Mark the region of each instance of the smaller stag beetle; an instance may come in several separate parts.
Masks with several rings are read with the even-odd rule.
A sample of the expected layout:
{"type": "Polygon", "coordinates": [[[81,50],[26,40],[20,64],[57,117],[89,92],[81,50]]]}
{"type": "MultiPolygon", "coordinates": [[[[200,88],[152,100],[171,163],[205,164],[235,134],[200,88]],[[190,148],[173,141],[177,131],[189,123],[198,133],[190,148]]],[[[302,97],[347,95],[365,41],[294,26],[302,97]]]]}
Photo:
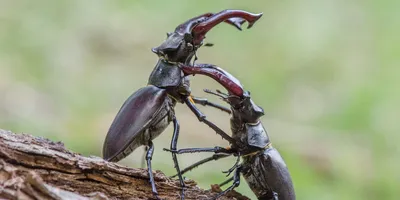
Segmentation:
{"type": "Polygon", "coordinates": [[[236,187],[240,185],[240,173],[243,175],[249,186],[255,194],[259,200],[295,200],[295,195],[294,188],[290,174],[286,165],[278,150],[273,147],[265,129],[260,121],[260,117],[264,115],[263,109],[255,104],[251,98],[249,91],[244,91],[242,86],[238,80],[227,72],[215,66],[204,64],[199,64],[195,66],[180,65],[185,74],[202,74],[213,78],[229,91],[227,95],[217,90],[218,94],[209,90],[204,91],[220,97],[231,106],[231,110],[232,116],[230,120],[232,136],[235,141],[230,148],[217,147],[211,148],[191,148],[176,150],[163,149],[178,154],[200,152],[212,152],[216,153],[212,157],[204,159],[188,167],[180,172],[182,174],[204,163],[233,155],[237,156],[238,160],[232,168],[225,172],[229,174],[234,171],[234,176],[220,185],[224,185],[232,180],[234,184],[219,194],[216,198],[220,197],[236,187]],[[240,156],[244,161],[239,164],[240,156]]]}
{"type": "MultiPolygon", "coordinates": [[[[228,141],[233,142],[232,138],[213,123],[207,120],[205,115],[193,104],[198,103],[204,105],[208,105],[228,112],[230,110],[207,101],[206,99],[192,98],[190,88],[189,80],[178,66],[180,64],[189,64],[198,49],[203,43],[206,33],[219,23],[225,22],[234,26],[239,29],[246,20],[249,24],[249,29],[263,14],[254,14],[239,10],[225,10],[215,14],[211,13],[207,13],[191,19],[178,26],[173,33],[167,34],[167,39],[159,46],[151,50],[158,55],[159,59],[148,80],[148,86],[142,88],[135,92],[126,100],[113,121],[108,131],[103,147],[103,158],[109,161],[117,162],[127,156],[138,147],[143,145],[148,147],[146,154],[146,159],[150,182],[154,196],[158,199],[158,192],[157,192],[151,167],[151,161],[154,150],[153,140],[163,132],[172,120],[174,128],[171,144],[171,149],[176,149],[179,132],[179,124],[174,112],[174,108],[177,102],[185,103],[197,117],[199,121],[204,123],[210,127],[228,141]]],[[[182,177],[179,173],[179,165],[175,154],[172,154],[173,161],[183,190],[181,198],[185,198],[183,193],[185,185],[182,177]]]]}

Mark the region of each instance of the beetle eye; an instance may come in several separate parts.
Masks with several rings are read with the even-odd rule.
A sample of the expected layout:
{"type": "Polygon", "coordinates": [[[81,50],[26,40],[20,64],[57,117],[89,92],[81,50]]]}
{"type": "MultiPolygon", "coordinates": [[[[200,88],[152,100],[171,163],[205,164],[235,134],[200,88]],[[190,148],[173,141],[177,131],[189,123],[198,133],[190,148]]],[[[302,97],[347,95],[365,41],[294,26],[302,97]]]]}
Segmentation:
{"type": "Polygon", "coordinates": [[[185,32],[184,37],[185,42],[189,42],[188,43],[193,41],[193,36],[191,34],[187,33],[186,34],[185,32]]]}

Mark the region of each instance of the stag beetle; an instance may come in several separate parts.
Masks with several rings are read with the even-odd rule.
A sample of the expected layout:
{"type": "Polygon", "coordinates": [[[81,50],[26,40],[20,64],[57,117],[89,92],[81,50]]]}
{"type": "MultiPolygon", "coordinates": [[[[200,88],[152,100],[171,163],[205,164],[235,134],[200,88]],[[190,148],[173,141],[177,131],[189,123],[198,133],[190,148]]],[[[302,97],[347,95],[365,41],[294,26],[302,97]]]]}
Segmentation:
{"type": "MultiPolygon", "coordinates": [[[[148,147],[146,154],[146,159],[150,182],[154,196],[158,199],[158,194],[156,189],[151,167],[151,161],[154,150],[154,146],[152,140],[164,131],[172,120],[174,128],[170,149],[176,150],[179,131],[179,124],[174,112],[174,108],[177,102],[186,104],[197,117],[199,121],[204,123],[210,127],[225,139],[230,142],[234,141],[231,137],[211,122],[207,120],[205,115],[194,104],[208,105],[228,112],[228,109],[209,102],[206,99],[192,98],[190,89],[189,78],[185,76],[178,66],[180,64],[189,64],[192,59],[195,55],[197,49],[201,47],[205,38],[206,33],[219,23],[224,22],[232,25],[241,30],[241,25],[247,21],[249,29],[263,14],[254,14],[240,10],[224,10],[216,14],[208,13],[193,18],[176,27],[175,32],[167,34],[167,39],[158,47],[152,48],[152,52],[158,55],[159,59],[148,80],[148,86],[142,88],[135,92],[127,99],[118,112],[109,129],[104,142],[103,149],[103,158],[112,162],[117,162],[128,155],[138,147],[144,145],[148,147]]],[[[182,177],[179,173],[180,169],[177,160],[176,155],[172,154],[173,161],[182,187],[182,199],[185,185],[182,177]]]]}
{"type": "Polygon", "coordinates": [[[234,171],[234,176],[220,185],[223,185],[233,180],[233,184],[224,191],[218,194],[216,198],[220,197],[236,187],[240,185],[240,173],[243,175],[249,186],[255,194],[259,200],[295,200],[295,195],[294,188],[290,174],[286,165],[278,150],[271,146],[271,142],[263,125],[259,118],[264,115],[264,110],[259,106],[254,103],[250,96],[250,92],[244,90],[242,86],[238,80],[227,72],[215,66],[206,64],[199,64],[195,66],[189,66],[181,65],[180,67],[185,74],[202,74],[211,77],[220,83],[229,93],[225,94],[218,90],[217,93],[207,90],[204,91],[218,96],[230,105],[232,115],[230,120],[232,137],[235,141],[230,148],[217,147],[211,148],[191,148],[176,150],[163,149],[178,154],[200,152],[215,152],[213,156],[202,160],[186,168],[179,173],[182,174],[202,164],[212,160],[216,160],[233,155],[238,157],[237,161],[233,167],[224,173],[229,174],[234,171]],[[240,164],[238,164],[241,157],[244,161],[240,164]]]}

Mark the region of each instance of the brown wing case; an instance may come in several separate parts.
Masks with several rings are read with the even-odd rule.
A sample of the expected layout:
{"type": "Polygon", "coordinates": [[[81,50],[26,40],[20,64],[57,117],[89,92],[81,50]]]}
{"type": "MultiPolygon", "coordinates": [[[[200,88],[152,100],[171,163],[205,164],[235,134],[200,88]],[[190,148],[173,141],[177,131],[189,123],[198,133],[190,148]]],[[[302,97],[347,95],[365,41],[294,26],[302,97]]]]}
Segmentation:
{"type": "Polygon", "coordinates": [[[103,147],[103,158],[107,160],[111,160],[125,150],[139,133],[150,126],[154,115],[160,111],[167,96],[166,90],[152,86],[148,86],[138,90],[127,99],[119,111],[111,125],[107,134],[103,147]]]}

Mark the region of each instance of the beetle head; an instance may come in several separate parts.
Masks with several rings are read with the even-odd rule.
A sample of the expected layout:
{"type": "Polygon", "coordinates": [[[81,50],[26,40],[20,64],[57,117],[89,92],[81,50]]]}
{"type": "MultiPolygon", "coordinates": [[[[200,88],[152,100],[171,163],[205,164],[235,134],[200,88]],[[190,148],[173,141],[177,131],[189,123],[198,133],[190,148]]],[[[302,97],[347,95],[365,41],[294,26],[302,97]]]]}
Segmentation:
{"type": "Polygon", "coordinates": [[[152,49],[152,51],[158,55],[161,58],[169,62],[176,62],[185,63],[191,59],[195,53],[195,52],[201,45],[194,45],[193,40],[192,31],[193,27],[206,19],[206,17],[202,15],[197,17],[190,19],[176,27],[174,32],[170,33],[167,33],[167,39],[159,46],[152,49]]]}
{"type": "Polygon", "coordinates": [[[156,53],[159,57],[169,62],[176,62],[185,63],[186,61],[191,59],[195,52],[196,48],[196,47],[192,45],[192,37],[190,33],[184,33],[174,32],[172,33],[167,33],[167,38],[160,46],[153,48],[152,47],[152,52],[156,53]]]}
{"type": "Polygon", "coordinates": [[[206,89],[204,91],[207,93],[212,94],[218,96],[224,101],[228,103],[231,107],[233,118],[238,119],[244,123],[256,123],[258,122],[260,117],[264,115],[264,111],[263,108],[254,103],[250,96],[250,92],[246,91],[241,95],[243,96],[238,96],[231,93],[226,94],[217,89],[217,93],[210,90],[206,89]]]}
{"type": "Polygon", "coordinates": [[[241,119],[242,122],[249,123],[254,123],[258,122],[259,118],[264,115],[264,111],[263,108],[254,103],[254,102],[251,98],[249,92],[245,92],[245,94],[241,97],[234,96],[228,97],[228,101],[231,106],[233,116],[237,118],[241,119]]]}
{"type": "Polygon", "coordinates": [[[152,49],[159,57],[169,62],[174,62],[187,63],[192,58],[199,47],[203,45],[203,41],[207,32],[221,22],[225,22],[232,25],[241,30],[241,25],[246,21],[249,23],[248,28],[252,27],[255,22],[262,16],[262,13],[258,14],[254,14],[239,10],[224,10],[216,14],[210,13],[206,13],[188,20],[176,27],[175,32],[167,34],[167,39],[159,46],[152,49]]]}

